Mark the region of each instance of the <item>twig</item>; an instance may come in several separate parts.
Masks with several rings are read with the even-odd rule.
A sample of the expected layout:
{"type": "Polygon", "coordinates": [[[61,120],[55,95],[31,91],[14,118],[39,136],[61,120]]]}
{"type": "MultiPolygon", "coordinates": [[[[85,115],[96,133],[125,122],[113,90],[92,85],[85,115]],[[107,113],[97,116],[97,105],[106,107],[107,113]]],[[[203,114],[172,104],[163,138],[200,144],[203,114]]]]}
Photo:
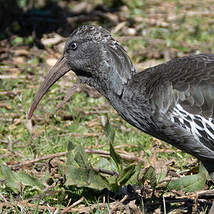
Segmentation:
{"type": "Polygon", "coordinates": [[[0,139],[0,142],[3,143],[9,144],[9,141],[4,140],[0,139]]]}
{"type": "Polygon", "coordinates": [[[58,153],[52,154],[37,158],[32,160],[28,160],[21,163],[11,165],[12,170],[13,169],[17,169],[27,165],[30,165],[43,160],[52,159],[58,157],[63,156],[67,154],[67,152],[62,152],[58,153]]]}
{"type": "MultiPolygon", "coordinates": [[[[124,160],[135,161],[141,163],[143,162],[143,159],[140,158],[132,155],[124,154],[119,154],[122,159],[124,160]]],[[[97,154],[106,156],[110,156],[110,152],[99,150],[86,149],[85,152],[88,153],[97,154]]]]}
{"type": "Polygon", "coordinates": [[[197,192],[198,198],[203,199],[214,199],[214,190],[208,190],[206,191],[202,191],[198,193],[197,192]]]}
{"type": "Polygon", "coordinates": [[[112,176],[117,175],[115,176],[119,177],[119,174],[117,172],[105,169],[99,168],[93,168],[93,170],[99,173],[99,172],[102,173],[107,174],[112,176]]]}
{"type": "MultiPolygon", "coordinates": [[[[29,160],[21,163],[12,165],[11,167],[12,169],[16,169],[20,168],[24,166],[33,164],[42,160],[52,159],[58,157],[66,155],[69,152],[60,152],[62,153],[58,153],[50,155],[44,156],[40,158],[37,158],[33,160],[29,160]]],[[[113,171],[105,169],[99,168],[93,168],[96,172],[105,173],[103,174],[113,175],[111,176],[115,175],[119,176],[119,174],[113,171]]]]}
{"type": "MultiPolygon", "coordinates": [[[[31,160],[28,160],[21,163],[11,165],[12,170],[13,169],[17,169],[27,165],[30,165],[43,160],[52,159],[58,157],[64,156],[69,152],[59,152],[61,153],[57,153],[48,155],[31,160]]],[[[143,161],[142,159],[135,156],[123,154],[119,154],[120,156],[123,160],[136,161],[140,163],[144,162],[143,161]]],[[[97,150],[85,149],[85,152],[91,154],[96,154],[106,156],[110,156],[110,152],[99,150],[97,150]]],[[[110,176],[112,174],[111,172],[110,176]]],[[[103,172],[104,173],[105,169],[103,172]]]]}
{"type": "Polygon", "coordinates": [[[85,152],[91,154],[95,154],[107,156],[110,156],[110,152],[101,150],[97,150],[89,149],[85,149],[85,152]]]}
{"type": "Polygon", "coordinates": [[[13,204],[9,202],[0,202],[0,208],[2,209],[4,207],[12,207],[17,206],[21,207],[25,206],[31,208],[43,210],[51,210],[53,212],[58,208],[48,206],[44,206],[35,204],[32,204],[28,202],[23,201],[21,202],[16,202],[13,204]]]}
{"type": "Polygon", "coordinates": [[[14,96],[21,93],[23,91],[21,90],[18,90],[14,91],[0,91],[0,95],[3,95],[14,96]]]}
{"type": "MultiPolygon", "coordinates": [[[[106,204],[100,203],[92,205],[89,207],[87,207],[83,206],[85,207],[76,208],[72,208],[69,210],[70,212],[81,213],[89,213],[94,210],[98,208],[101,209],[102,209],[106,207],[106,204]]],[[[112,204],[111,202],[110,206],[112,204]]],[[[114,201],[113,203],[115,203],[114,201]]]]}
{"type": "Polygon", "coordinates": [[[120,203],[123,203],[128,197],[128,195],[125,195],[120,201],[120,203]]]}
{"type": "Polygon", "coordinates": [[[17,118],[21,115],[20,114],[12,113],[6,113],[4,114],[0,114],[0,118],[11,118],[12,119],[17,118]]]}
{"type": "Polygon", "coordinates": [[[105,114],[109,112],[110,111],[104,110],[100,111],[102,110],[99,111],[93,110],[91,111],[86,111],[82,112],[86,115],[97,114],[105,114]]]}
{"type": "Polygon", "coordinates": [[[72,208],[80,204],[80,203],[86,198],[82,197],[77,201],[73,203],[73,204],[68,207],[66,207],[66,208],[62,210],[62,214],[66,213],[70,211],[71,211],[72,208]]]}
{"type": "MultiPolygon", "coordinates": [[[[166,204],[171,203],[178,203],[185,202],[183,203],[188,202],[194,204],[195,202],[196,201],[190,198],[188,197],[190,196],[182,196],[184,197],[176,198],[168,198],[170,197],[165,198],[165,202],[166,204]]],[[[148,206],[155,206],[162,205],[163,202],[161,198],[160,200],[156,202],[149,201],[145,204],[148,206]]],[[[201,199],[198,199],[199,204],[200,202],[202,203],[205,201],[201,199]]],[[[207,203],[209,203],[208,201],[207,203]]]]}
{"type": "Polygon", "coordinates": [[[0,75],[0,79],[15,79],[20,78],[18,79],[23,79],[27,78],[23,75],[0,75]]]}
{"type": "Polygon", "coordinates": [[[67,136],[82,137],[97,137],[101,135],[98,133],[86,133],[82,134],[78,133],[67,133],[65,134],[61,134],[56,136],[62,137],[63,136],[67,136]]]}
{"type": "Polygon", "coordinates": [[[25,115],[23,115],[18,119],[17,119],[13,124],[9,126],[9,127],[10,132],[13,128],[14,130],[14,127],[21,123],[25,117],[25,115]]]}
{"type": "Polygon", "coordinates": [[[11,106],[5,103],[0,102],[0,109],[2,107],[8,109],[6,110],[11,110],[11,106]]]}

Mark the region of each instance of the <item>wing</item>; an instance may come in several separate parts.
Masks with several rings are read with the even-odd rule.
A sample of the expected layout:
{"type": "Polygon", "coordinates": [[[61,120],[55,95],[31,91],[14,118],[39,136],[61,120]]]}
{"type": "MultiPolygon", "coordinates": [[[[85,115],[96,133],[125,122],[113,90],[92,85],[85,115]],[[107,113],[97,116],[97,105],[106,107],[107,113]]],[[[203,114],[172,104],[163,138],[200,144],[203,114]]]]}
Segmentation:
{"type": "Polygon", "coordinates": [[[147,89],[149,92],[152,107],[158,116],[162,115],[190,133],[199,141],[214,151],[214,77],[214,55],[208,55],[202,54],[200,55],[194,55],[173,60],[165,64],[163,64],[158,67],[154,67],[150,75],[155,75],[152,79],[147,85],[147,89]]]}
{"type": "Polygon", "coordinates": [[[214,55],[197,55],[187,58],[189,62],[187,68],[180,72],[179,76],[175,79],[171,79],[173,89],[175,94],[177,93],[178,100],[177,102],[181,105],[183,109],[192,114],[196,115],[200,115],[205,118],[214,118],[214,55]]]}
{"type": "Polygon", "coordinates": [[[199,55],[193,55],[169,61],[168,63],[162,64],[145,70],[141,73],[147,73],[146,77],[147,81],[145,86],[147,95],[151,101],[155,108],[157,108],[161,111],[167,111],[171,109],[177,102],[181,105],[184,110],[192,114],[200,115],[206,118],[214,118],[214,55],[201,54],[199,55]]]}

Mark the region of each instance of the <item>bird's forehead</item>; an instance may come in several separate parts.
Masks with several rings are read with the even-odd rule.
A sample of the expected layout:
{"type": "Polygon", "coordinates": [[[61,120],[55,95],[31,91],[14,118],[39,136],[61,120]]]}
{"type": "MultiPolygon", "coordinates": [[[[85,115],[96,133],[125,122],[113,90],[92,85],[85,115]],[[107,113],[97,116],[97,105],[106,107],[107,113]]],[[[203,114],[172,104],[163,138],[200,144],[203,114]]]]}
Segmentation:
{"type": "Polygon", "coordinates": [[[95,42],[100,42],[104,43],[107,42],[112,39],[111,35],[109,31],[105,29],[100,26],[86,25],[85,25],[78,27],[70,36],[70,38],[72,38],[84,40],[91,40],[95,42]]]}

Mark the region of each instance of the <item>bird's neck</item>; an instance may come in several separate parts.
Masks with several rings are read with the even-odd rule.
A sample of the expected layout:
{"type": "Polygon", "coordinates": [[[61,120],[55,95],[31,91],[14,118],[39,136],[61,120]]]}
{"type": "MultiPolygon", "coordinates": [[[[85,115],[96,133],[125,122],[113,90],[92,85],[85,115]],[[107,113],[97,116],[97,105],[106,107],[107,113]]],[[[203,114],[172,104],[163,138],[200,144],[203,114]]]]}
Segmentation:
{"type": "Polygon", "coordinates": [[[93,76],[85,81],[83,82],[93,87],[103,95],[107,99],[122,118],[132,125],[146,132],[146,130],[151,130],[152,122],[149,117],[151,115],[150,110],[149,104],[143,89],[145,84],[141,81],[133,76],[136,76],[135,69],[127,55],[123,52],[119,52],[119,53],[123,60],[114,61],[116,56],[114,57],[105,55],[101,58],[101,62],[98,67],[94,69],[93,76]]]}
{"type": "MultiPolygon", "coordinates": [[[[141,130],[147,133],[151,129],[150,125],[153,126],[152,121],[150,122],[149,114],[150,109],[145,98],[143,92],[139,98],[139,92],[138,88],[133,88],[133,86],[128,83],[128,84],[123,85],[123,89],[121,94],[119,96],[116,91],[112,90],[112,87],[107,87],[112,85],[108,82],[108,84],[106,84],[105,83],[106,87],[99,87],[100,86],[96,85],[95,89],[97,89],[110,103],[113,107],[123,119],[132,125],[141,130]],[[142,114],[143,111],[146,114],[142,114]]],[[[102,86],[105,85],[102,82],[102,86]]],[[[138,87],[137,84],[136,87],[138,87]]]]}

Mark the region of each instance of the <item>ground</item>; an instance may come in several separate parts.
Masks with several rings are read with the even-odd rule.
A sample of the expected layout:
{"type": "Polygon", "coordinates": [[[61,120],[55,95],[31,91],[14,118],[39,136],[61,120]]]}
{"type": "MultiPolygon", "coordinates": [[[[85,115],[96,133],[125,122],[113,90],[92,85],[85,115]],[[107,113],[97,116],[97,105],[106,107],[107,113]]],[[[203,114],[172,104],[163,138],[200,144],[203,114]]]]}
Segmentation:
{"type": "Polygon", "coordinates": [[[114,38],[120,42],[128,53],[138,71],[169,60],[173,58],[196,53],[214,53],[214,31],[213,18],[214,2],[210,0],[201,1],[197,0],[174,0],[160,1],[156,0],[114,1],[101,0],[87,1],[47,1],[17,0],[15,5],[13,1],[4,2],[0,0],[0,108],[0,210],[4,213],[109,213],[173,213],[208,213],[214,197],[212,193],[208,195],[205,191],[213,188],[213,184],[204,169],[195,158],[176,149],[169,145],[143,133],[123,121],[104,98],[93,89],[83,85],[77,89],[71,100],[62,107],[59,111],[55,113],[55,108],[62,100],[67,90],[77,79],[71,71],[51,88],[38,107],[30,121],[26,118],[34,96],[45,75],[49,69],[61,55],[66,37],[80,24],[92,24],[101,25],[111,31],[114,38]]]}

